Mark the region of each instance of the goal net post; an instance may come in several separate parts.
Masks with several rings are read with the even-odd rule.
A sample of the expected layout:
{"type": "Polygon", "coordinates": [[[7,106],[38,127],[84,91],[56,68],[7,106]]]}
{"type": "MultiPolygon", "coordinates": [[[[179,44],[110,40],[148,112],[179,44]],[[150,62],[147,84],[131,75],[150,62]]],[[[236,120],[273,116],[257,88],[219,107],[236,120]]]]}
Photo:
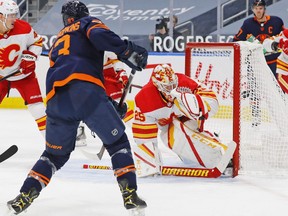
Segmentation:
{"type": "Polygon", "coordinates": [[[202,83],[217,93],[217,97],[220,105],[217,114],[205,122],[205,126],[206,130],[217,133],[222,141],[227,143],[232,140],[237,143],[237,147],[233,157],[233,176],[237,176],[240,173],[246,173],[270,175],[288,175],[288,124],[287,105],[285,101],[285,96],[273,74],[267,65],[261,44],[254,44],[247,42],[238,42],[236,43],[187,43],[185,53],[185,74],[190,77],[202,83]]]}

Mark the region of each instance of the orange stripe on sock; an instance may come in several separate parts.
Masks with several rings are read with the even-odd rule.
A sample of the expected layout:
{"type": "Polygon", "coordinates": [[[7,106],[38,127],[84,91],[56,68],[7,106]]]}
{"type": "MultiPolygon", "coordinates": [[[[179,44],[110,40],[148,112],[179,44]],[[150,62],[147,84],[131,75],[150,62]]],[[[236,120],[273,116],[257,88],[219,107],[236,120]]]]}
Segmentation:
{"type": "Polygon", "coordinates": [[[117,177],[119,177],[129,172],[135,172],[136,168],[135,168],[134,164],[130,165],[116,170],[114,171],[114,175],[117,177]]]}
{"type": "Polygon", "coordinates": [[[41,182],[45,184],[46,187],[49,183],[50,181],[50,179],[43,175],[32,170],[31,170],[28,175],[28,176],[32,177],[41,182]]]}

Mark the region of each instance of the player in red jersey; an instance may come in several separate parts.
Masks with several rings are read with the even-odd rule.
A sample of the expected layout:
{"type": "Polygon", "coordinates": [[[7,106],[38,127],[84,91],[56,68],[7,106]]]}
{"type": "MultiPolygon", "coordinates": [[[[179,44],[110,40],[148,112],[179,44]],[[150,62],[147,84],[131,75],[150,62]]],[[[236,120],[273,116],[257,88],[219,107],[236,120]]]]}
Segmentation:
{"type": "MultiPolygon", "coordinates": [[[[238,32],[234,37],[233,41],[244,41],[248,40],[251,36],[255,37],[261,44],[267,38],[278,35],[284,30],[284,24],[282,19],[276,16],[271,16],[266,14],[266,4],[265,0],[254,0],[252,6],[252,10],[254,14],[254,17],[246,19],[238,32]]],[[[265,55],[266,61],[272,72],[276,77],[276,64],[277,58],[280,53],[271,52],[267,52],[265,55]]]]}
{"type": "Polygon", "coordinates": [[[280,86],[285,93],[288,94],[288,29],[286,29],[281,32],[279,36],[274,37],[267,39],[263,42],[263,46],[267,51],[272,52],[279,52],[280,49],[282,51],[277,60],[277,67],[276,71],[277,75],[277,79],[280,86]]]}
{"type": "MultiPolygon", "coordinates": [[[[125,69],[123,63],[119,60],[118,59],[116,54],[111,52],[105,52],[104,61],[103,73],[104,75],[104,87],[105,85],[107,95],[111,97],[112,99],[118,101],[119,103],[121,96],[122,98],[123,89],[126,85],[128,81],[128,77],[125,69]]],[[[126,114],[123,119],[124,122],[127,122],[133,118],[133,113],[134,113],[132,109],[128,107],[127,113],[126,114]]]]}
{"type": "Polygon", "coordinates": [[[151,79],[140,91],[135,98],[135,108],[134,121],[132,126],[133,134],[135,141],[138,145],[134,150],[134,155],[136,156],[137,172],[139,176],[145,176],[160,173],[162,162],[161,155],[158,149],[158,130],[161,130],[160,137],[164,144],[174,152],[186,163],[197,163],[208,168],[213,168],[217,166],[219,162],[224,160],[225,169],[235,150],[235,142],[230,145],[221,144],[217,137],[208,131],[204,131],[204,122],[216,113],[218,109],[218,101],[215,93],[183,74],[175,73],[169,65],[163,64],[155,67],[152,73],[151,79]],[[209,140],[210,145],[206,145],[203,140],[209,140]],[[230,155],[225,153],[230,148],[232,148],[230,155]],[[194,139],[198,137],[202,139],[194,139]]]}
{"type": "Polygon", "coordinates": [[[18,6],[13,0],[0,0],[0,74],[0,78],[3,79],[0,83],[0,103],[2,102],[5,96],[9,94],[10,89],[17,89],[24,100],[30,112],[34,118],[42,135],[45,137],[46,121],[45,106],[44,106],[37,78],[35,74],[35,62],[41,53],[42,51],[42,39],[32,28],[27,22],[18,19],[17,17],[19,10],[18,6]]]}

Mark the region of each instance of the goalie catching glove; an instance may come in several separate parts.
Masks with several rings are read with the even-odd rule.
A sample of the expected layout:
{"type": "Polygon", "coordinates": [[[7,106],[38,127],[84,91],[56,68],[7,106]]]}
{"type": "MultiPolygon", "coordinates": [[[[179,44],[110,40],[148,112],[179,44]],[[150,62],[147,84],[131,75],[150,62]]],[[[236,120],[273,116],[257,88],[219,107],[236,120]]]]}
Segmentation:
{"type": "Polygon", "coordinates": [[[181,112],[187,117],[192,120],[205,119],[209,118],[208,117],[208,112],[209,110],[207,105],[200,95],[197,94],[183,93],[180,92],[175,89],[173,89],[170,94],[174,99],[174,103],[181,112]]]}
{"type": "Polygon", "coordinates": [[[24,50],[22,54],[22,57],[20,65],[20,70],[24,75],[35,72],[36,65],[35,62],[37,60],[37,56],[32,52],[28,50],[24,50]]]}
{"type": "Polygon", "coordinates": [[[118,59],[128,65],[129,67],[138,71],[140,71],[145,68],[147,64],[148,54],[147,50],[144,48],[133,43],[133,42],[126,40],[124,40],[127,45],[127,46],[126,50],[118,55],[118,59]]]}

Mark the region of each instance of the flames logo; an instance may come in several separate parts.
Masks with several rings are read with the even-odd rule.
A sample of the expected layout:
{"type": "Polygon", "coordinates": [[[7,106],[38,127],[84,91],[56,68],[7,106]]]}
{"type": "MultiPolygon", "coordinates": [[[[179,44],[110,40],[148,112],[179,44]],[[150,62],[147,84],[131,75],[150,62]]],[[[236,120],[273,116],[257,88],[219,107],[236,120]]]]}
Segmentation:
{"type": "Polygon", "coordinates": [[[5,69],[7,67],[12,67],[15,63],[17,61],[18,55],[12,55],[15,57],[12,59],[10,59],[10,55],[13,51],[14,53],[20,50],[20,46],[16,44],[12,44],[7,47],[0,49],[0,69],[5,69]]]}

